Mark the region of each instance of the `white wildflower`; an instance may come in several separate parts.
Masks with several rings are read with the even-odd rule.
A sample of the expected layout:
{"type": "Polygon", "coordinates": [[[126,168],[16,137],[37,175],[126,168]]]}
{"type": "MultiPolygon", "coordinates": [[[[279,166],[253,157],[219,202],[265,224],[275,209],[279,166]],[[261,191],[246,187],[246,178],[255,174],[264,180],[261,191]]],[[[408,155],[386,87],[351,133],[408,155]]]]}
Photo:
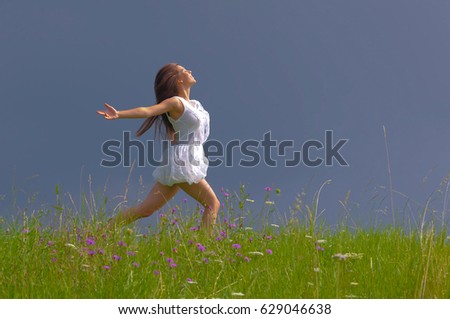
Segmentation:
{"type": "Polygon", "coordinates": [[[234,296],[246,296],[242,293],[240,292],[232,292],[231,295],[234,296]]]}
{"type": "Polygon", "coordinates": [[[251,202],[251,203],[255,202],[255,200],[247,198],[246,200],[247,202],[251,202]]]}
{"type": "Polygon", "coordinates": [[[280,226],[276,224],[271,224],[272,228],[273,227],[279,228],[280,226]]]}
{"type": "Polygon", "coordinates": [[[347,258],[348,257],[344,254],[339,253],[335,254],[331,257],[333,258],[336,258],[340,260],[346,260],[347,258]]]}
{"type": "Polygon", "coordinates": [[[249,252],[250,255],[258,255],[262,256],[265,255],[261,252],[255,251],[253,252],[249,252]]]}

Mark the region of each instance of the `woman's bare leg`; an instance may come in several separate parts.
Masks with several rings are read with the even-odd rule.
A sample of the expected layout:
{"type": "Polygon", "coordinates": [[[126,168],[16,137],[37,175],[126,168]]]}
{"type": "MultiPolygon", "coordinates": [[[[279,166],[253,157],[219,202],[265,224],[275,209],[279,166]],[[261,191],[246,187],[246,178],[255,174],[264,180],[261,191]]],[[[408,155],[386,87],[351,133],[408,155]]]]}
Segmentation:
{"type": "Polygon", "coordinates": [[[117,215],[109,222],[109,226],[125,225],[144,217],[148,217],[163,206],[176,194],[179,189],[177,185],[169,186],[156,182],[144,201],[137,206],[136,207],[132,207],[122,212],[117,215]]]}
{"type": "Polygon", "coordinates": [[[205,181],[207,180],[203,179],[198,183],[191,184],[185,183],[180,183],[176,185],[193,198],[203,205],[205,209],[204,214],[202,218],[202,226],[203,226],[212,231],[216,221],[218,211],[220,207],[220,203],[210,185],[205,181]]]}

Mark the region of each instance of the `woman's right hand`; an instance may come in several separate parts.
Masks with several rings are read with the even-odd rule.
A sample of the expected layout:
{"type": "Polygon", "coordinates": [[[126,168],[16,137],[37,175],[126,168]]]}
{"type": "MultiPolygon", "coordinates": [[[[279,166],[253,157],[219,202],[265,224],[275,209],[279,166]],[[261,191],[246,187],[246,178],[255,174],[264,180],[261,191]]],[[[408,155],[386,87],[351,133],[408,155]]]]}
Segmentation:
{"type": "Polygon", "coordinates": [[[119,117],[119,113],[115,108],[110,105],[106,103],[104,103],[104,105],[106,108],[107,109],[103,111],[97,110],[96,112],[100,115],[104,116],[105,119],[110,120],[118,119],[119,117]]]}

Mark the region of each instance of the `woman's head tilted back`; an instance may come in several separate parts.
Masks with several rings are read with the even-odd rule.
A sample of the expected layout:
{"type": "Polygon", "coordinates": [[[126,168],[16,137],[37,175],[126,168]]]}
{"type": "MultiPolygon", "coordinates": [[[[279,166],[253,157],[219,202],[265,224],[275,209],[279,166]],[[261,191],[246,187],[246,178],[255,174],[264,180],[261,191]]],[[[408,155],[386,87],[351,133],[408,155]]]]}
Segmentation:
{"type": "MultiPolygon", "coordinates": [[[[158,72],[155,78],[154,87],[155,94],[156,98],[156,103],[160,103],[165,100],[178,94],[178,90],[177,83],[180,72],[179,68],[179,64],[175,63],[170,63],[163,66],[158,72]]],[[[174,131],[172,124],[168,121],[167,114],[164,114],[153,117],[147,118],[138,130],[137,135],[138,137],[142,135],[156,122],[156,130],[160,132],[161,130],[161,125],[165,125],[165,132],[167,137],[173,135],[174,131]]]]}

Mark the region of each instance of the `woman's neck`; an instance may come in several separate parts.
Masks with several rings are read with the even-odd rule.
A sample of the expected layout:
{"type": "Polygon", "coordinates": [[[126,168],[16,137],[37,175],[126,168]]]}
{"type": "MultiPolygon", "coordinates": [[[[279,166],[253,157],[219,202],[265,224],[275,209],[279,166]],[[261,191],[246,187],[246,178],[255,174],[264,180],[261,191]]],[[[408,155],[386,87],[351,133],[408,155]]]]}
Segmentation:
{"type": "Polygon", "coordinates": [[[180,89],[178,92],[178,96],[179,96],[189,101],[190,99],[190,88],[186,88],[188,89],[180,89]]]}

